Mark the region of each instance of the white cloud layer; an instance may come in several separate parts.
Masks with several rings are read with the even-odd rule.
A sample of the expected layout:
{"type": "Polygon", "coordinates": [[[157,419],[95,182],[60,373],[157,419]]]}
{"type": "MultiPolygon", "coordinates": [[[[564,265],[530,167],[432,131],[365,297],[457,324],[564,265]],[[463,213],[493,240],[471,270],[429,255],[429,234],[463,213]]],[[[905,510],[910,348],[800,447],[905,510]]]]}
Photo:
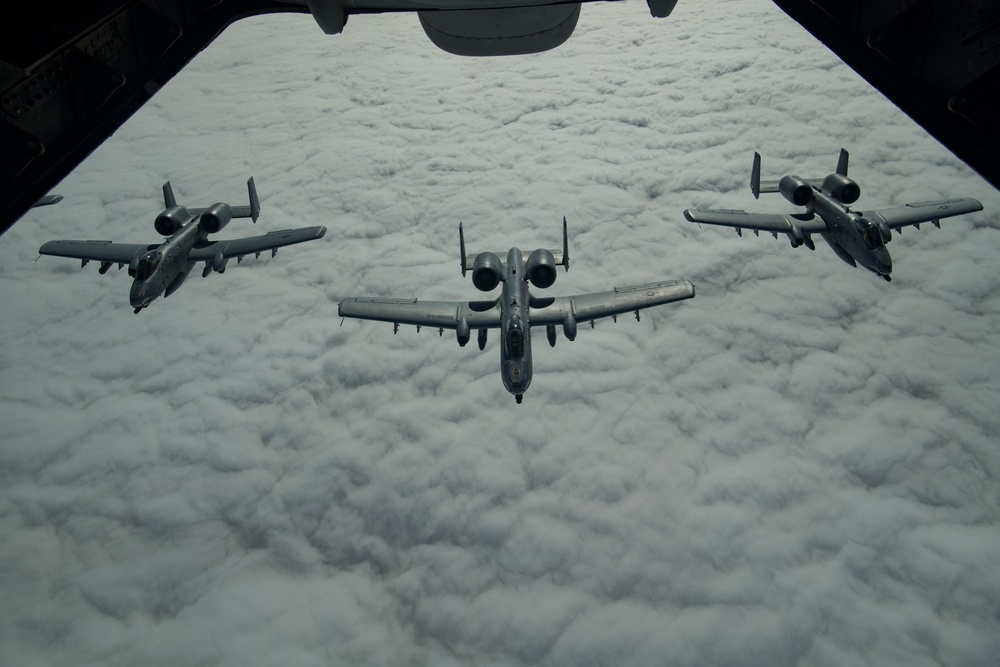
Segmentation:
{"type": "Polygon", "coordinates": [[[0,239],[0,598],[0,665],[218,664],[543,665],[993,665],[1000,654],[1000,271],[1000,196],[767,0],[681,2],[670,19],[652,20],[642,2],[586,6],[575,35],[560,49],[530,57],[467,59],[446,55],[427,42],[414,16],[358,16],[339,37],[325,37],[308,16],[270,16],[234,25],[59,186],[61,205],[32,211],[0,239]],[[698,298],[597,327],[551,349],[536,335],[535,380],[519,407],[501,386],[495,338],[483,353],[432,332],[338,319],[337,302],[347,295],[388,295],[435,299],[476,298],[458,268],[457,223],[464,220],[470,251],[555,245],[566,214],[574,267],[549,291],[567,294],[669,278],[695,281],[698,298]],[[858,209],[950,196],[977,196],[987,210],[894,238],[894,282],[845,266],[823,244],[815,251],[684,222],[684,207],[787,209],[779,196],[754,201],[746,184],[753,150],[761,151],[765,176],[827,174],[844,145],[863,191],[858,209]],[[263,201],[258,230],[236,220],[222,236],[325,223],[326,237],[188,284],[137,317],[130,312],[125,275],[54,258],[31,263],[41,242],[70,237],[152,243],[160,184],[169,178],[183,203],[242,202],[252,173],[263,201]]]}

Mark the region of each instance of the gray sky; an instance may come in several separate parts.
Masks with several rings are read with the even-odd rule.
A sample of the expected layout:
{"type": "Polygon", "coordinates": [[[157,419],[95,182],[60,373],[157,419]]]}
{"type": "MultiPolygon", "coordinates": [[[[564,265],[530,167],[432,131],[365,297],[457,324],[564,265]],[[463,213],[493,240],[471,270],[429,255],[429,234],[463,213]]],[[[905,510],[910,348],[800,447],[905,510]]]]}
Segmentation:
{"type": "Polygon", "coordinates": [[[670,19],[653,20],[641,2],[585,6],[574,37],[553,52],[517,58],[464,59],[436,50],[412,16],[355,16],[341,36],[326,37],[307,15],[241,21],[226,32],[57,188],[62,204],[30,212],[0,240],[0,636],[0,665],[162,664],[669,665],[992,665],[1000,651],[1000,378],[1000,196],[767,0],[681,2],[670,19]],[[338,319],[336,305],[345,295],[477,299],[458,267],[457,224],[464,220],[469,251],[556,246],[562,215],[568,216],[573,267],[547,293],[563,295],[670,278],[691,279],[697,298],[598,326],[552,348],[536,335],[535,380],[519,407],[502,387],[496,342],[459,349],[453,335],[338,319]],[[851,174],[863,187],[857,209],[953,196],[976,196],[987,210],[893,237],[894,282],[846,266],[822,243],[814,253],[779,240],[686,223],[680,211],[691,206],[793,211],[775,194],[754,202],[747,185],[753,150],[762,152],[764,177],[832,172],[841,145],[851,151],[851,174]],[[232,237],[300,225],[326,224],[327,236],[189,283],[137,317],[128,305],[128,278],[54,257],[32,262],[44,240],[77,238],[152,243],[163,180],[188,204],[243,203],[249,175],[255,175],[263,210],[256,228],[237,219],[220,236],[232,237]]]}

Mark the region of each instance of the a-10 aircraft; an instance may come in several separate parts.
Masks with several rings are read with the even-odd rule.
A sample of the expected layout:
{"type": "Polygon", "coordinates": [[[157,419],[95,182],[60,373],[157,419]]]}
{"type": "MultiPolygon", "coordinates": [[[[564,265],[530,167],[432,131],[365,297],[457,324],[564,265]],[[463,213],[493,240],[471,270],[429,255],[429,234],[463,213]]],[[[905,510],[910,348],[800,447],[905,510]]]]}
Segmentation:
{"type": "Polygon", "coordinates": [[[921,223],[930,222],[940,228],[940,219],[981,210],[983,205],[974,198],[960,198],[921,202],[881,209],[854,211],[848,207],[860,197],[860,186],[847,176],[849,155],[845,149],[841,149],[837,170],[822,179],[805,179],[789,174],[778,180],[760,181],[760,154],[755,152],[750,182],[752,192],[757,199],[760,193],[779,192],[791,203],[806,208],[804,213],[780,214],[763,214],[734,210],[684,210],[687,221],[734,227],[742,237],[742,229],[771,232],[776,238],[779,232],[787,235],[793,248],[804,245],[811,250],[816,249],[811,234],[820,234],[842,260],[852,266],[860,265],[889,281],[892,268],[891,258],[885,246],[891,239],[891,229],[901,233],[901,228],[908,225],[918,228],[921,223]]]}
{"type": "Polygon", "coordinates": [[[156,217],[154,225],[157,232],[167,238],[164,242],[145,245],[89,240],[50,241],[41,246],[39,254],[81,259],[83,267],[91,260],[101,262],[99,273],[104,274],[116,263],[119,269],[127,265],[129,275],[134,278],[130,293],[130,303],[137,314],[160,295],[169,296],[184,282],[197,262],[204,261],[203,278],[213,271],[223,274],[230,259],[236,256],[238,264],[248,254],[259,256],[263,251],[271,250],[272,258],[280,247],[318,239],[324,236],[327,228],[320,226],[274,231],[260,236],[210,241],[207,235],[219,232],[234,218],[250,218],[256,223],[260,208],[253,177],[247,181],[250,206],[233,206],[220,202],[206,208],[187,208],[177,204],[169,181],[163,185],[165,209],[156,217]]]}
{"type": "Polygon", "coordinates": [[[472,330],[478,330],[479,350],[485,349],[488,329],[500,329],[500,352],[501,374],[504,385],[520,404],[532,378],[531,326],[545,326],[550,346],[555,346],[558,326],[562,327],[565,337],[571,341],[576,338],[578,322],[589,322],[634,311],[637,321],[641,309],[695,297],[694,285],[684,280],[666,281],[628,287],[617,287],[612,291],[565,297],[536,297],[528,292],[528,283],[540,289],[549,288],[557,278],[557,265],[569,269],[568,237],[565,216],[563,222],[563,246],[561,250],[536,249],[524,258],[519,248],[510,248],[504,261],[493,251],[466,256],[463,227],[459,225],[462,276],[471,270],[473,285],[483,292],[490,292],[502,283],[501,296],[491,300],[460,302],[425,301],[384,298],[345,298],[339,305],[339,314],[343,317],[392,322],[396,333],[400,323],[437,328],[440,336],[444,329],[455,330],[459,345],[464,347],[470,339],[472,330]]]}

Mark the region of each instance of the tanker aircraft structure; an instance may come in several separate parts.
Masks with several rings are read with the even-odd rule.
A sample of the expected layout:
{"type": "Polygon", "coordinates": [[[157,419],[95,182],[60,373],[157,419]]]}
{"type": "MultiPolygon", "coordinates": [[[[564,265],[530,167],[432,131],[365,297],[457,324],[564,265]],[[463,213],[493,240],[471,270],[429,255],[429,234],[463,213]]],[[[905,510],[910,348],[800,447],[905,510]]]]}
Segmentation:
{"type": "Polygon", "coordinates": [[[169,296],[184,282],[197,262],[204,261],[203,278],[212,272],[223,273],[230,259],[236,256],[238,264],[246,255],[253,254],[258,257],[263,251],[270,250],[273,258],[278,248],[321,238],[326,232],[326,227],[318,226],[275,231],[259,236],[222,240],[209,240],[207,235],[219,232],[234,218],[250,218],[256,223],[260,208],[253,177],[248,180],[249,206],[233,206],[220,202],[206,208],[188,208],[177,205],[169,180],[163,186],[165,209],[156,217],[154,225],[157,232],[166,238],[165,242],[145,245],[91,240],[50,241],[41,246],[39,254],[82,259],[81,267],[93,260],[101,263],[99,272],[105,275],[112,265],[128,266],[128,275],[134,278],[130,293],[130,302],[136,315],[160,295],[169,296]]]}
{"type": "Polygon", "coordinates": [[[912,225],[918,229],[921,223],[929,222],[940,228],[940,219],[982,210],[982,204],[974,198],[958,198],[920,202],[887,208],[853,212],[849,207],[860,197],[860,186],[847,176],[849,155],[842,147],[836,171],[821,179],[805,179],[789,174],[778,180],[760,181],[761,156],[755,152],[750,182],[752,193],[756,199],[760,193],[780,192],[789,202],[806,209],[804,213],[780,214],[749,213],[741,210],[684,210],[687,221],[734,227],[741,237],[743,229],[769,232],[776,238],[779,233],[787,234],[793,248],[804,245],[811,250],[816,249],[811,235],[819,234],[842,260],[852,266],[860,265],[888,281],[891,281],[892,262],[885,244],[891,241],[891,229],[901,234],[901,227],[912,225]]]}
{"type": "Polygon", "coordinates": [[[487,293],[502,285],[501,295],[491,300],[456,302],[428,301],[369,297],[344,299],[339,305],[339,314],[343,317],[392,322],[397,333],[400,323],[437,328],[440,336],[444,329],[455,330],[459,345],[463,347],[469,342],[472,330],[478,330],[478,344],[481,351],[486,347],[488,329],[500,329],[500,370],[504,385],[519,404],[532,379],[531,326],[545,326],[550,346],[555,346],[558,326],[562,327],[565,337],[571,341],[576,338],[578,322],[590,322],[592,327],[595,320],[631,312],[639,319],[639,310],[694,297],[695,287],[687,280],[674,280],[627,287],[617,287],[612,291],[564,297],[536,297],[529,292],[528,283],[539,289],[549,288],[557,278],[557,265],[569,269],[569,258],[566,221],[564,216],[562,250],[536,249],[524,257],[518,247],[510,248],[504,261],[494,252],[466,255],[463,228],[459,225],[462,276],[471,270],[474,287],[487,293]]]}

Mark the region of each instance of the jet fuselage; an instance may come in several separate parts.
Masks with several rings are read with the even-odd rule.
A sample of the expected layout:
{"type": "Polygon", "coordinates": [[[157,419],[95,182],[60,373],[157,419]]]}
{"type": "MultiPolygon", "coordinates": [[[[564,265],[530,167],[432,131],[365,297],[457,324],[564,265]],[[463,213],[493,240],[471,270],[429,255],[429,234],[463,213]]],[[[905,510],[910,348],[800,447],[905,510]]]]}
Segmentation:
{"type": "Polygon", "coordinates": [[[500,303],[501,312],[500,325],[501,344],[500,349],[502,379],[505,387],[520,403],[523,394],[532,381],[532,368],[530,324],[528,313],[530,297],[521,254],[518,248],[512,248],[508,251],[500,303]]]}
{"type": "Polygon", "coordinates": [[[197,218],[193,218],[159,246],[143,255],[136,268],[135,278],[130,290],[130,305],[138,311],[146,307],[155,299],[166,291],[168,295],[177,289],[186,278],[193,265],[189,260],[189,255],[196,243],[205,239],[206,235],[200,229],[197,218]]]}
{"type": "Polygon", "coordinates": [[[812,204],[813,212],[821,217],[826,224],[828,231],[822,235],[837,254],[849,264],[854,262],[888,280],[892,270],[892,262],[879,229],[874,223],[851,211],[841,202],[827,193],[816,190],[812,204]]]}

